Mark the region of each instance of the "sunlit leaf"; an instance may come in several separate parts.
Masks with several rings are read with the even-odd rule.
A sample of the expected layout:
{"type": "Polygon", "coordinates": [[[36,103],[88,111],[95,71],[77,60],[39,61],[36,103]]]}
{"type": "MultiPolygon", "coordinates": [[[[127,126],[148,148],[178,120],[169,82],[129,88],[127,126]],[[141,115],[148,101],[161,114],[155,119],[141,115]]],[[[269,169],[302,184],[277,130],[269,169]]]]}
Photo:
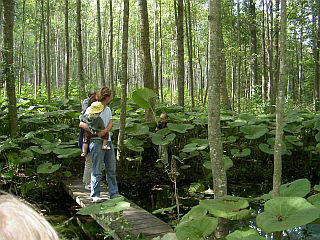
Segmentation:
{"type": "Polygon", "coordinates": [[[37,167],[37,173],[48,174],[55,172],[60,168],[60,164],[57,164],[53,165],[52,163],[46,162],[42,164],[37,167]]]}

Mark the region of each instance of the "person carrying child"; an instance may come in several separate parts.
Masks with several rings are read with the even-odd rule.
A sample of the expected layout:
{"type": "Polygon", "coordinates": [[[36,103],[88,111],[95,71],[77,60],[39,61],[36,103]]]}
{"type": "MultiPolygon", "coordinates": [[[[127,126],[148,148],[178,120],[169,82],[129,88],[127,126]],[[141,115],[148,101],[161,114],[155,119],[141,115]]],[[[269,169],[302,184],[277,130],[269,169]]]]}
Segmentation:
{"type": "MultiPolygon", "coordinates": [[[[81,156],[86,157],[88,151],[88,147],[90,142],[91,137],[97,137],[97,133],[101,131],[101,130],[105,128],[104,123],[101,117],[100,118],[100,114],[104,109],[104,105],[100,102],[96,101],[91,103],[91,105],[88,109],[85,114],[80,115],[80,121],[85,123],[88,124],[88,127],[90,131],[85,130],[84,133],[82,152],[81,156]]],[[[109,145],[108,144],[109,134],[108,132],[103,136],[101,137],[103,142],[102,145],[102,149],[105,150],[109,150],[111,149],[109,145]]]]}

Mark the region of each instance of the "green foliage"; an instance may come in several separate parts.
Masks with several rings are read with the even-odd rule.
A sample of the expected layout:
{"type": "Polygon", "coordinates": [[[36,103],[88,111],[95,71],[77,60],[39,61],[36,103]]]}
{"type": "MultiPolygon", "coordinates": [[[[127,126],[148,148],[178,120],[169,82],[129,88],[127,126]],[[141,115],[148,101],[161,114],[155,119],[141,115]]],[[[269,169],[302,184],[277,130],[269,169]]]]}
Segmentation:
{"type": "Polygon", "coordinates": [[[226,236],[226,239],[229,240],[265,240],[267,239],[263,237],[259,235],[259,234],[256,230],[252,229],[247,229],[249,230],[237,230],[234,232],[233,232],[226,236]]]}
{"type": "Polygon", "coordinates": [[[287,230],[292,228],[297,227],[310,223],[316,219],[320,217],[320,209],[314,206],[303,198],[299,197],[277,197],[279,198],[272,199],[266,202],[264,206],[264,212],[257,215],[257,226],[258,226],[268,233],[273,232],[287,230]]]}

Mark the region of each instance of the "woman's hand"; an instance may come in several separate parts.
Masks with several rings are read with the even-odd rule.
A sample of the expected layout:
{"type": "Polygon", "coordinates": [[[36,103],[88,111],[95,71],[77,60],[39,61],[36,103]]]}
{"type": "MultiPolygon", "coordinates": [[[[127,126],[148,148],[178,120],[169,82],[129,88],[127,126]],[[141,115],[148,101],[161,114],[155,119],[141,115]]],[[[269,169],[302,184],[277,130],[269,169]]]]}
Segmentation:
{"type": "Polygon", "coordinates": [[[87,126],[89,125],[83,122],[80,122],[79,127],[82,128],[87,131],[90,131],[89,127],[87,126]]]}
{"type": "Polygon", "coordinates": [[[99,132],[98,132],[97,136],[98,134],[98,137],[102,137],[106,135],[108,131],[108,129],[106,128],[104,129],[99,132]]]}

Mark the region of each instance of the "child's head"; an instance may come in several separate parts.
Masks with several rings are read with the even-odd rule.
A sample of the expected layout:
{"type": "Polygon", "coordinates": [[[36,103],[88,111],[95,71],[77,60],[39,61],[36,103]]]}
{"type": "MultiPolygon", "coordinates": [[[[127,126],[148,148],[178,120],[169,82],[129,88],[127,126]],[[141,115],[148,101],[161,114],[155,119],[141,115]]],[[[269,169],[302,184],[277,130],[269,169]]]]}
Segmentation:
{"type": "Polygon", "coordinates": [[[163,123],[168,122],[168,117],[167,113],[163,112],[162,114],[161,112],[160,118],[160,122],[162,122],[163,123]]]}
{"type": "Polygon", "coordinates": [[[101,102],[97,101],[95,102],[93,102],[90,107],[89,114],[90,118],[97,118],[104,109],[104,105],[101,102]]]}

